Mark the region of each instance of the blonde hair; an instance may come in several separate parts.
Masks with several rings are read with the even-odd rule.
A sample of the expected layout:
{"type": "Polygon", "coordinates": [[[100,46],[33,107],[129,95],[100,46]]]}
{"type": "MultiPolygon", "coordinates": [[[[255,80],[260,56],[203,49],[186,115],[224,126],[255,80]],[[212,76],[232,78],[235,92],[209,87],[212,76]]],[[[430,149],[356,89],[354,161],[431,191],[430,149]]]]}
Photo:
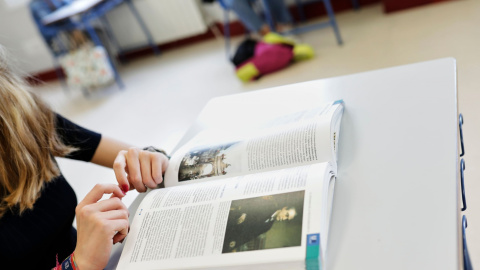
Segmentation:
{"type": "Polygon", "coordinates": [[[59,176],[60,172],[53,157],[58,156],[64,156],[76,149],[67,146],[60,140],[55,129],[55,116],[51,109],[35,95],[31,92],[27,83],[13,68],[8,62],[5,49],[0,45],[0,97],[2,101],[0,108],[0,205],[0,218],[10,209],[18,208],[18,213],[22,214],[26,209],[32,209],[35,202],[39,197],[44,184],[59,176]]]}

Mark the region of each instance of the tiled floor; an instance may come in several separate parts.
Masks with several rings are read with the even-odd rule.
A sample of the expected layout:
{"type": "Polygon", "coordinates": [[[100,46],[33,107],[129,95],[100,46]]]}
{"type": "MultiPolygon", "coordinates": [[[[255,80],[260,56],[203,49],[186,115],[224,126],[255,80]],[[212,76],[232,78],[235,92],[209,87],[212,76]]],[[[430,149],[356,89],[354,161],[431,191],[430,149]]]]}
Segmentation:
{"type": "MultiPolygon", "coordinates": [[[[466,180],[468,209],[466,213],[469,223],[467,235],[473,265],[478,267],[480,263],[480,196],[480,142],[480,127],[479,123],[480,106],[475,105],[480,98],[480,93],[477,89],[480,83],[480,1],[462,0],[426,6],[388,15],[383,14],[381,5],[366,6],[357,12],[351,11],[338,14],[337,18],[345,44],[338,47],[331,29],[322,29],[299,36],[300,40],[314,46],[317,55],[315,59],[293,65],[283,70],[244,85],[235,77],[232,65],[227,62],[223,49],[223,40],[213,40],[165,52],[157,57],[152,56],[136,60],[120,68],[126,88],[121,91],[115,86],[92,94],[91,98],[85,99],[78,90],[67,95],[63,92],[58,83],[47,84],[37,90],[58,112],[84,126],[138,146],[156,145],[167,150],[172,149],[207,101],[212,97],[245,92],[281,85],[353,73],[445,57],[456,57],[458,67],[458,97],[459,111],[465,115],[464,136],[466,147],[466,180]]],[[[61,159],[60,166],[77,193],[80,201],[96,182],[116,182],[112,171],[98,166],[61,159]]],[[[128,205],[134,199],[135,193],[131,192],[125,201],[128,205]]]]}

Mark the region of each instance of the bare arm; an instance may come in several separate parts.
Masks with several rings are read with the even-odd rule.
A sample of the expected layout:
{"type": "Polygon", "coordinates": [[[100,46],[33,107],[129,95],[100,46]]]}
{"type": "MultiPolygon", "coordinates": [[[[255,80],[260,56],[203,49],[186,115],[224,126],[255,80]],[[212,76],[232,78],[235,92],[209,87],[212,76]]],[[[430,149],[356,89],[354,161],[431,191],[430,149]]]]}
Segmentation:
{"type": "Polygon", "coordinates": [[[102,136],[101,140],[96,150],[91,162],[106,167],[113,168],[114,161],[118,154],[122,150],[127,150],[133,146],[123,142],[107,137],[102,136]]]}

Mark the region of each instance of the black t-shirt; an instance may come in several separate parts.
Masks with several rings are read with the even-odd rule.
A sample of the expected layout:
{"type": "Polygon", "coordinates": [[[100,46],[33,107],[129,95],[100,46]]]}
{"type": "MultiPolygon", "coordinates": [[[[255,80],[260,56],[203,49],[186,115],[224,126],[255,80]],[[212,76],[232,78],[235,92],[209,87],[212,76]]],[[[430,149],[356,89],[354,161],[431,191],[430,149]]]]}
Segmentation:
{"type": "MultiPolygon", "coordinates": [[[[32,210],[26,210],[20,217],[17,211],[7,211],[0,221],[0,269],[50,269],[55,267],[57,254],[60,263],[75,250],[76,242],[76,231],[72,224],[74,219],[77,202],[75,193],[64,177],[61,175],[45,185],[32,210]]],[[[57,114],[56,121],[56,129],[62,141],[67,145],[73,146],[80,149],[70,154],[67,158],[85,161],[91,160],[100,141],[101,135],[81,127],[57,114]]]]}

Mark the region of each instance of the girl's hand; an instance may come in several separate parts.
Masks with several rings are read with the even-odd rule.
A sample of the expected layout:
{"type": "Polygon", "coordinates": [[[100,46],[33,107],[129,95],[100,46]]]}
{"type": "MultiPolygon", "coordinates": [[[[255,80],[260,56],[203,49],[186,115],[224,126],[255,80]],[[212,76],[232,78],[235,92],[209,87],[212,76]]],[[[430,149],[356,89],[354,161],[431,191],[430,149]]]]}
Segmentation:
{"type": "Polygon", "coordinates": [[[128,151],[124,150],[119,152],[114,162],[113,168],[118,182],[124,193],[134,188],[139,192],[145,192],[147,187],[154,189],[163,181],[163,175],[168,165],[168,158],[162,153],[147,151],[132,147],[128,151]]]}
{"type": "Polygon", "coordinates": [[[128,219],[129,214],[126,206],[122,203],[121,198],[125,196],[120,188],[114,184],[97,184],[76,207],[77,229],[77,244],[74,253],[75,260],[79,268],[83,270],[95,269],[103,269],[108,263],[112,245],[123,240],[127,235],[129,226],[128,219]],[[110,199],[99,201],[104,194],[110,194],[113,193],[110,199]]]}

